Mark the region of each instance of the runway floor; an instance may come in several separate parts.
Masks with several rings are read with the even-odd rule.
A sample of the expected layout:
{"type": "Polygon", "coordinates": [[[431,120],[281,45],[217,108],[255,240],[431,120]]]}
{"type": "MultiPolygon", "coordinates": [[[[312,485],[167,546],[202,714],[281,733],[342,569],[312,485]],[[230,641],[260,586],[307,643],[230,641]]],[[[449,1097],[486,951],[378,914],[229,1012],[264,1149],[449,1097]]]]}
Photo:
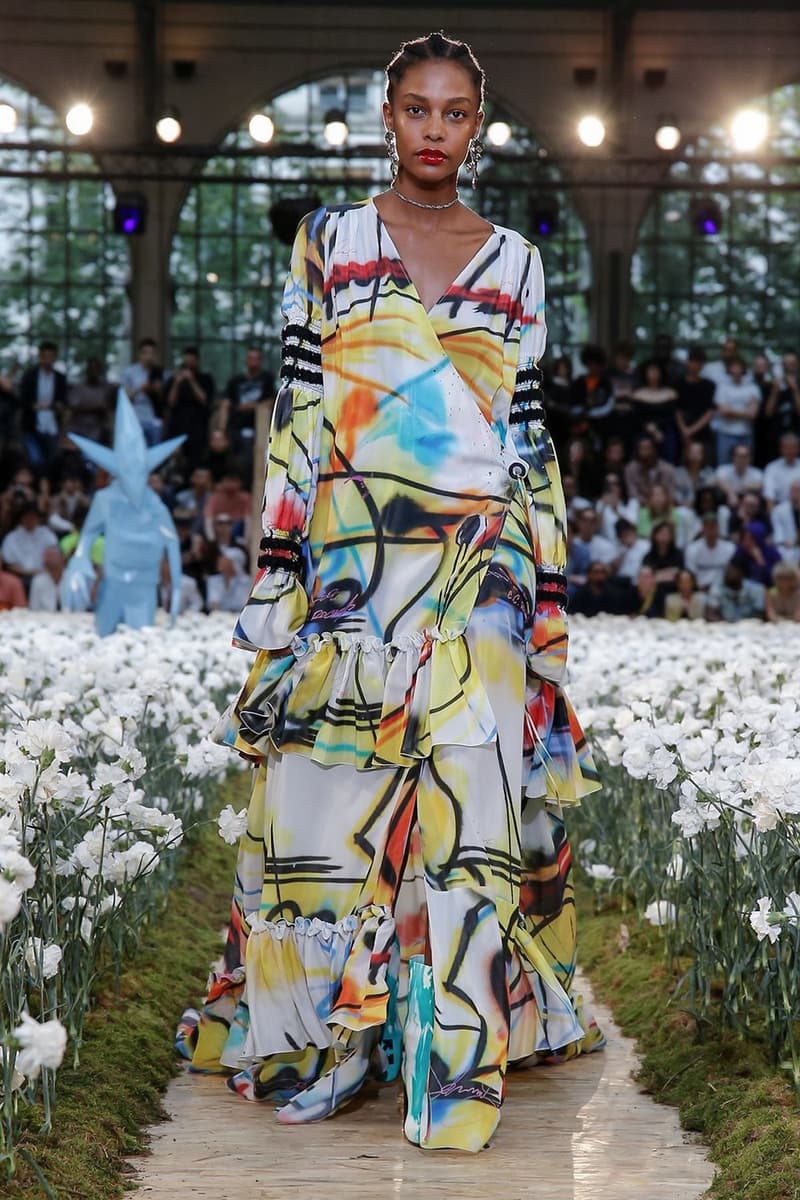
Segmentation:
{"type": "Polygon", "coordinates": [[[250,1104],[227,1091],[221,1078],[182,1074],[171,1083],[164,1103],[172,1119],[151,1129],[151,1154],[133,1159],[139,1189],[150,1200],[260,1200],[407,1197],[422,1200],[439,1197],[514,1200],[697,1200],[711,1182],[713,1170],[701,1147],[680,1130],[676,1113],[643,1095],[631,1077],[637,1065],[631,1042],[620,1035],[603,1006],[593,1006],[610,1039],[606,1051],[558,1067],[512,1072],[500,1126],[489,1150],[475,1156],[449,1151],[423,1152],[403,1140],[396,1085],[375,1086],[344,1112],[320,1124],[285,1129],[274,1121],[270,1104],[250,1104]]]}

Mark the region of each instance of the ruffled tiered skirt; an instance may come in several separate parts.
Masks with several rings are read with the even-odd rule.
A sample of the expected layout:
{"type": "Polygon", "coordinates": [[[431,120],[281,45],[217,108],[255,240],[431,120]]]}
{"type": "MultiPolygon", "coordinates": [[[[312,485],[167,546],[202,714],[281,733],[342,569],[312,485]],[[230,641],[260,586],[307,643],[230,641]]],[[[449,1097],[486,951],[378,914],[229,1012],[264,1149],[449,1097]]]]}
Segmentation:
{"type": "Polygon", "coordinates": [[[255,775],[246,833],[241,842],[224,968],[213,975],[193,1042],[192,1067],[233,1072],[230,1085],[245,1096],[286,1101],[338,1064],[368,1034],[376,1072],[390,1078],[398,1072],[410,957],[428,952],[434,976],[435,1014],[427,1089],[429,1115],[421,1145],[479,1150],[497,1126],[508,1062],[553,1060],[601,1046],[603,1038],[572,992],[576,942],[569,851],[557,797],[576,799],[599,786],[583,735],[561,689],[533,678],[526,668],[524,619],[514,605],[497,599],[476,606],[464,636],[389,648],[321,638],[304,656],[258,661],[229,722],[229,741],[266,756],[255,775]]]}

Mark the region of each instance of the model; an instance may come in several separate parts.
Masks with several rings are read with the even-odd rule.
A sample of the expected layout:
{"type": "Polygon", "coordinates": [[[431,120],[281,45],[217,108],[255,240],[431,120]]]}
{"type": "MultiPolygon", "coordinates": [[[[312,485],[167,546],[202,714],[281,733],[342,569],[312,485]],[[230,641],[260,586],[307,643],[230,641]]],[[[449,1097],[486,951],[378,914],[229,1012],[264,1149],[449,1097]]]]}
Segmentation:
{"type": "Polygon", "coordinates": [[[584,736],[559,684],[565,667],[565,512],[558,470],[540,401],[539,360],[545,344],[543,276],[538,251],[516,232],[489,224],[457,199],[458,169],[477,170],[485,77],[467,46],[436,34],[404,45],[387,68],[386,138],[393,169],[392,188],[371,200],[313,212],[298,229],[284,300],[282,387],[276,402],[264,501],[260,570],[235,632],[235,643],[257,654],[249,679],[223,721],[219,737],[257,762],[246,833],[241,842],[225,969],[215,974],[192,1044],[194,1069],[233,1071],[229,1085],[246,1097],[273,1100],[284,1123],[324,1118],[355,1094],[367,1077],[404,1075],[407,1138],[426,1148],[483,1149],[498,1123],[508,1063],[559,1059],[603,1044],[570,992],[574,967],[574,914],[561,809],[600,787],[584,736]]]}

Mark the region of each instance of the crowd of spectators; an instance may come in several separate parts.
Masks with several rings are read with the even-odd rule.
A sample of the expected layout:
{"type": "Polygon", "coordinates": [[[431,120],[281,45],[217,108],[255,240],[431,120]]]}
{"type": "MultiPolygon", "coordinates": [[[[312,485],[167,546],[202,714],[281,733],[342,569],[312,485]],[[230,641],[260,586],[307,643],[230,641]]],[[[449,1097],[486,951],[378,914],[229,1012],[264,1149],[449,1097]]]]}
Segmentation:
{"type": "MultiPolygon", "coordinates": [[[[546,376],[543,396],[562,474],[568,517],[568,590],[571,611],[591,616],[604,612],[681,619],[737,620],[743,617],[800,620],[800,387],[797,355],[787,352],[777,364],[760,355],[745,363],[733,338],[725,341],[718,359],[709,362],[699,346],[678,357],[668,337],[659,337],[651,355],[635,363],[631,345],[619,343],[609,358],[601,347],[585,346],[577,374],[568,358],[556,359],[546,376]]],[[[149,481],[173,513],[181,544],[183,609],[238,611],[250,589],[249,534],[256,407],[272,401],[275,384],[257,348],[248,349],[242,369],[219,394],[213,376],[202,369],[197,349],[186,347],[173,373],[160,368],[155,341],[144,339],[120,378],[150,445],[182,433],[186,443],[149,481]]],[[[71,432],[110,443],[117,387],[104,380],[101,362],[90,360],[83,381],[70,384],[56,366],[58,348],[47,341],[40,346],[38,361],[20,376],[0,375],[0,607],[59,608],[59,580],[77,541],[94,489],[107,485],[109,478],[86,462],[70,439],[71,432]]],[[[166,564],[158,596],[166,606],[171,584],[166,564]]],[[[100,541],[91,550],[100,576],[103,550],[100,541]]]]}
{"type": "Polygon", "coordinates": [[[674,354],[671,338],[661,337],[647,360],[634,364],[631,346],[621,343],[609,359],[600,347],[586,346],[581,356],[583,370],[573,378],[569,359],[558,359],[545,386],[545,405],[562,472],[569,528],[567,576],[570,611],[591,616],[604,612],[679,619],[735,621],[745,617],[800,621],[800,387],[797,354],[787,352],[777,364],[760,354],[746,364],[733,338],[726,339],[718,359],[708,362],[702,347],[691,347],[683,360],[674,354]]]}
{"type": "MultiPolygon", "coordinates": [[[[17,378],[14,372],[0,374],[0,610],[26,606],[38,611],[57,611],[61,605],[59,585],[67,560],[75,548],[95,490],[108,485],[110,476],[86,461],[70,437],[74,433],[111,445],[118,387],[124,387],[140,422],[148,446],[184,433],[184,446],[148,480],[172,512],[180,542],[182,562],[181,610],[238,612],[250,588],[249,542],[256,407],[271,404],[276,387],[257,347],[247,350],[242,371],[229,380],[220,394],[213,376],[201,368],[197,349],[186,347],[175,370],[169,374],[159,365],[156,342],[146,338],[139,344],[137,360],[122,370],[118,384],[105,380],[101,362],[90,360],[83,380],[70,383],[57,366],[58,347],[50,341],[40,344],[37,361],[17,378]]],[[[171,581],[165,559],[158,594],[161,607],[169,608],[171,581]]],[[[102,576],[103,544],[99,537],[91,550],[99,580],[102,576]]]]}

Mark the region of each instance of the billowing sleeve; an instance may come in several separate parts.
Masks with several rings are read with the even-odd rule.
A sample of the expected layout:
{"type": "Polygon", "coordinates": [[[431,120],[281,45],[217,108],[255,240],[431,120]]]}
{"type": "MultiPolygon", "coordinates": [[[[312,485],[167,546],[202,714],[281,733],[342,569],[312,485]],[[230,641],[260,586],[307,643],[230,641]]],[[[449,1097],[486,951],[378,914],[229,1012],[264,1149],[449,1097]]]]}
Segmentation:
{"type": "Polygon", "coordinates": [[[324,269],[324,235],[326,212],[322,208],[303,219],[296,235],[282,305],[283,321],[280,385],[274,406],[262,509],[262,531],[255,582],[235,628],[234,644],[249,650],[279,650],[288,647],[307,616],[309,591],[312,585],[308,533],[315,502],[323,408],[323,382],[321,346],[324,269]]]}
{"type": "Polygon", "coordinates": [[[526,258],[523,266],[519,350],[514,392],[510,412],[510,427],[516,450],[528,467],[526,485],[528,496],[536,578],[536,594],[533,626],[528,648],[528,667],[535,675],[554,683],[560,683],[565,671],[567,655],[566,586],[567,528],[566,509],[559,468],[551,436],[546,427],[541,388],[542,374],[539,364],[547,340],[544,314],[544,280],[540,256],[536,248],[526,243],[526,258]]]}

